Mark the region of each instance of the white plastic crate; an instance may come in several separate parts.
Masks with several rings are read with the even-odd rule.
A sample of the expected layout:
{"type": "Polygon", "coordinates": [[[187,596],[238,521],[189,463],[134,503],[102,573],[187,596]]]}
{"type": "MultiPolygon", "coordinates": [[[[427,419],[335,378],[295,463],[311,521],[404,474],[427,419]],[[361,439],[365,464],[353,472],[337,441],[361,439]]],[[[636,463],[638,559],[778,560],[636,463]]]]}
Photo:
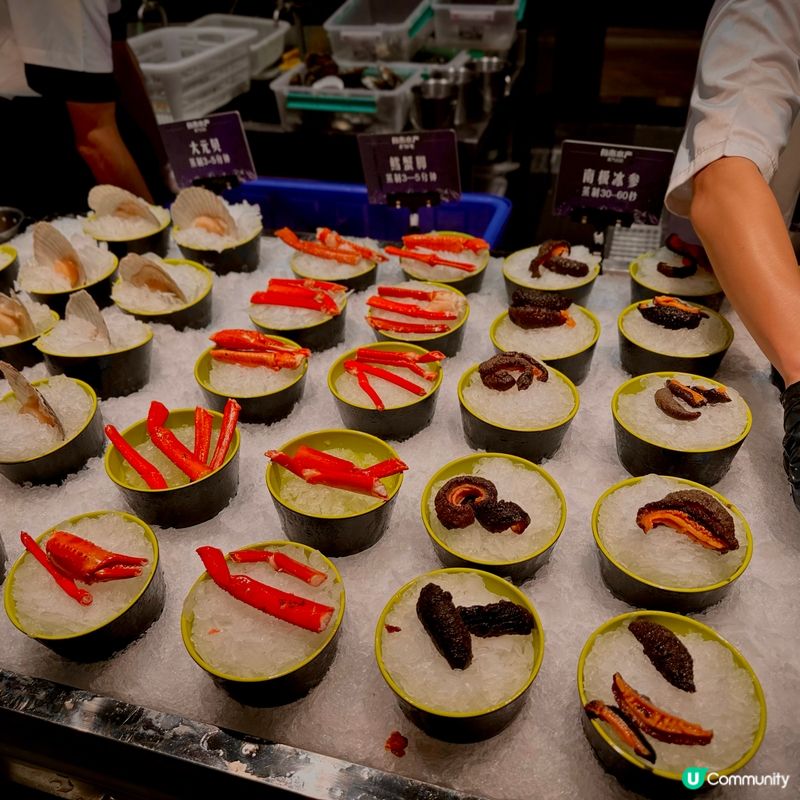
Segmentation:
{"type": "Polygon", "coordinates": [[[425,41],[433,27],[433,14],[429,0],[347,0],[323,25],[329,39],[334,57],[357,62],[381,61],[408,62],[425,41]]]}
{"type": "MultiPolygon", "coordinates": [[[[393,90],[382,90],[362,88],[351,89],[319,88],[291,84],[293,76],[305,74],[306,65],[301,63],[274,80],[270,85],[276,96],[283,129],[292,130],[302,125],[305,114],[322,113],[341,114],[358,121],[363,128],[373,132],[397,132],[403,129],[407,120],[412,100],[412,87],[421,80],[421,69],[407,64],[386,64],[404,81],[393,90]]],[[[355,64],[351,66],[365,66],[369,69],[376,69],[377,65],[355,64]]]]}
{"type": "Polygon", "coordinates": [[[129,44],[136,55],[144,75],[147,89],[158,121],[165,122],[199,117],[217,109],[250,88],[250,57],[249,46],[258,35],[255,31],[241,28],[191,27],[176,26],[150,31],[131,38],[129,44]]]}
{"type": "Polygon", "coordinates": [[[286,34],[291,27],[287,21],[267,19],[263,18],[217,13],[203,16],[190,23],[190,27],[218,27],[254,29],[258,37],[250,44],[251,77],[259,74],[278,60],[283,52],[286,34]]]}
{"type": "Polygon", "coordinates": [[[525,0],[498,0],[494,3],[482,0],[478,2],[446,0],[433,0],[435,38],[439,44],[499,52],[508,51],[513,43],[516,31],[517,23],[524,13],[525,0]]]}

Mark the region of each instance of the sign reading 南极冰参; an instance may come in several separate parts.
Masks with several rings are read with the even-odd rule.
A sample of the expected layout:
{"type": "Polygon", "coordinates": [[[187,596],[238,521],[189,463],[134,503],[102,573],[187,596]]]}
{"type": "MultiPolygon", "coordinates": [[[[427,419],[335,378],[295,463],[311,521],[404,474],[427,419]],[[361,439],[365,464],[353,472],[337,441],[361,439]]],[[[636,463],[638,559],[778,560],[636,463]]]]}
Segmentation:
{"type": "Polygon", "coordinates": [[[562,142],[561,159],[554,203],[554,213],[563,216],[594,211],[600,211],[631,218],[636,223],[656,224],[660,218],[664,199],[674,159],[674,151],[665,149],[569,140],[562,142]]]}
{"type": "Polygon", "coordinates": [[[241,181],[253,180],[257,177],[252,158],[240,117],[239,112],[225,112],[198,119],[168,123],[160,125],[161,135],[178,188],[190,187],[197,179],[214,177],[235,176],[241,181]]]}
{"type": "Polygon", "coordinates": [[[358,142],[369,200],[371,204],[401,203],[403,195],[434,196],[442,202],[458,200],[461,193],[456,135],[453,130],[436,130],[391,134],[363,134],[358,136],[358,142]]]}

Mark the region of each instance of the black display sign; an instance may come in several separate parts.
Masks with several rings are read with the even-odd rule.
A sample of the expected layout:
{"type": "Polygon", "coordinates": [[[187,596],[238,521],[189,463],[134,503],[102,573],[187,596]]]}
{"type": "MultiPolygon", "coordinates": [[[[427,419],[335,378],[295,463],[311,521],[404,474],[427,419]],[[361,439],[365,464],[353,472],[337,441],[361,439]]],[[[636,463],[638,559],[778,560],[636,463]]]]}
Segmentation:
{"type": "Polygon", "coordinates": [[[554,214],[565,216],[595,211],[607,212],[620,218],[631,218],[634,223],[657,224],[661,215],[664,199],[674,160],[674,151],[664,149],[571,140],[565,140],[562,144],[560,168],[555,193],[554,214]]]}
{"type": "Polygon", "coordinates": [[[428,197],[441,202],[459,200],[461,192],[456,135],[452,129],[391,134],[363,134],[358,136],[358,142],[369,200],[370,204],[395,204],[404,205],[403,196],[428,197]]]}
{"type": "Polygon", "coordinates": [[[241,182],[255,179],[257,176],[239,112],[224,112],[203,118],[163,124],[159,126],[161,135],[178,188],[190,186],[199,179],[227,176],[236,176],[241,182]]]}

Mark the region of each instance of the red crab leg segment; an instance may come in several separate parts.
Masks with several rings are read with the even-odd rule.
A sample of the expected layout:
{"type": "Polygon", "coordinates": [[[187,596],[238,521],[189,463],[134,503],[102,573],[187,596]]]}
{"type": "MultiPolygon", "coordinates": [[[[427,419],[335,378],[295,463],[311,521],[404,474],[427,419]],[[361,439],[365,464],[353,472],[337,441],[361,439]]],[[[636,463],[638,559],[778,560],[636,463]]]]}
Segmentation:
{"type": "Polygon", "coordinates": [[[205,464],[208,460],[212,430],[213,417],[209,411],[197,405],[195,412],[194,455],[197,460],[205,464]]]}
{"type": "Polygon", "coordinates": [[[411,382],[399,375],[383,368],[353,360],[344,361],[344,369],[351,374],[357,375],[362,372],[389,382],[417,395],[422,396],[427,395],[427,390],[423,387],[411,382]]]}
{"type": "Polygon", "coordinates": [[[219,437],[216,446],[210,465],[211,469],[214,470],[222,466],[228,453],[236,428],[241,407],[236,400],[229,398],[224,408],[223,419],[219,437]]]}
{"type": "Polygon", "coordinates": [[[301,279],[273,277],[268,280],[268,287],[276,287],[303,288],[316,291],[324,291],[334,293],[346,293],[347,287],[341,284],[317,279],[305,278],[301,279]]]}
{"type": "Polygon", "coordinates": [[[383,364],[408,369],[417,375],[429,381],[435,380],[437,373],[431,370],[426,370],[415,361],[410,358],[405,357],[419,354],[407,353],[400,351],[391,351],[366,348],[360,348],[356,354],[356,360],[360,362],[383,364]]]}
{"type": "Polygon", "coordinates": [[[90,606],[93,601],[91,593],[77,586],[73,580],[64,575],[52,564],[43,550],[29,534],[23,531],[20,535],[22,544],[31,554],[50,574],[61,589],[69,596],[82,605],[90,606]]]}
{"type": "Polygon", "coordinates": [[[421,247],[433,250],[458,253],[468,250],[472,252],[478,252],[489,248],[489,243],[480,238],[463,236],[427,234],[412,234],[401,237],[404,245],[409,248],[421,247]]]}
{"type": "Polygon", "coordinates": [[[294,369],[301,366],[306,357],[303,353],[286,351],[270,352],[239,351],[223,349],[213,349],[210,354],[213,360],[249,367],[266,367],[273,370],[288,369],[294,369]]]}
{"type": "Polygon", "coordinates": [[[345,365],[345,369],[351,374],[355,375],[357,381],[360,387],[369,398],[377,410],[385,410],[385,405],[381,397],[369,381],[368,377],[365,372],[349,369],[345,365]]]}
{"type": "Polygon", "coordinates": [[[336,232],[328,228],[319,228],[316,235],[318,240],[324,245],[333,249],[356,252],[363,258],[371,261],[380,262],[384,262],[388,260],[385,256],[364,246],[350,240],[346,239],[336,232]]]}
{"type": "Polygon", "coordinates": [[[164,427],[170,412],[162,403],[152,400],[147,420],[147,428],[148,434],[153,444],[193,481],[197,480],[209,474],[212,470],[204,463],[195,457],[192,451],[188,450],[172,431],[164,427]]]}
{"type": "Polygon", "coordinates": [[[300,240],[294,232],[287,228],[283,228],[275,231],[275,236],[279,238],[286,244],[296,250],[320,258],[328,260],[333,260],[343,263],[354,265],[358,263],[361,257],[357,252],[333,249],[316,242],[306,241],[300,240]]]}
{"type": "Polygon", "coordinates": [[[374,478],[382,478],[391,476],[407,470],[408,466],[400,459],[392,458],[377,463],[369,467],[364,469],[364,472],[374,478]]]}
{"type": "Polygon", "coordinates": [[[382,285],[377,287],[377,292],[380,297],[388,297],[414,299],[428,301],[433,301],[437,293],[436,289],[432,291],[408,287],[398,286],[382,285]]]}
{"type": "Polygon", "coordinates": [[[436,320],[455,320],[459,316],[457,312],[432,309],[427,309],[411,303],[401,303],[393,300],[378,296],[373,296],[368,298],[367,303],[368,306],[395,313],[417,318],[436,320]]]}
{"type": "Polygon", "coordinates": [[[318,633],[323,631],[327,627],[334,612],[334,608],[274,588],[262,582],[241,574],[235,575],[231,573],[222,551],[214,547],[204,546],[196,549],[211,579],[222,589],[237,599],[265,613],[299,627],[318,633]]]}
{"type": "Polygon", "coordinates": [[[140,476],[151,489],[167,489],[167,483],[160,471],[150,462],[135,450],[124,438],[114,426],[109,424],[105,426],[104,430],[108,438],[128,463],[140,476]]]}
{"type": "Polygon", "coordinates": [[[295,559],[279,551],[257,550],[241,550],[230,552],[229,557],[234,563],[244,563],[265,562],[277,572],[284,573],[300,579],[312,586],[320,586],[327,578],[327,574],[295,559]]]}
{"type": "Polygon", "coordinates": [[[302,476],[305,481],[312,485],[320,484],[330,487],[367,495],[382,499],[386,499],[388,495],[385,488],[379,479],[374,478],[360,470],[338,470],[328,469],[323,472],[318,470],[305,469],[302,476]]]}
{"type": "Polygon", "coordinates": [[[445,354],[440,351],[429,351],[423,354],[413,353],[415,352],[381,350],[370,348],[360,348],[356,351],[358,360],[377,360],[372,357],[380,355],[389,358],[418,363],[438,362],[446,358],[445,354]]]}
{"type": "Polygon", "coordinates": [[[424,334],[445,333],[450,331],[449,325],[442,323],[422,323],[404,322],[368,315],[366,319],[369,325],[375,329],[379,330],[403,333],[419,333],[424,334]]]}
{"type": "Polygon", "coordinates": [[[284,306],[323,311],[338,316],[339,308],[326,293],[316,293],[308,291],[285,290],[281,289],[270,289],[253,293],[249,301],[253,304],[258,304],[284,306]],[[335,308],[335,311],[330,308],[331,302],[335,308]]]}
{"type": "Polygon", "coordinates": [[[477,269],[476,265],[444,258],[435,253],[431,253],[407,249],[398,248],[393,246],[387,246],[384,248],[386,253],[400,257],[418,261],[428,264],[430,266],[448,266],[468,272],[473,272],[477,269]]]}
{"type": "Polygon", "coordinates": [[[209,337],[218,347],[229,350],[263,352],[277,352],[300,353],[307,356],[311,353],[307,348],[292,347],[283,342],[256,331],[241,329],[229,329],[218,331],[209,337]]]}
{"type": "Polygon", "coordinates": [[[116,553],[105,549],[88,540],[65,531],[57,531],[47,540],[46,549],[49,560],[67,577],[87,583],[101,582],[136,577],[140,575],[143,567],[149,559],[116,553]]]}

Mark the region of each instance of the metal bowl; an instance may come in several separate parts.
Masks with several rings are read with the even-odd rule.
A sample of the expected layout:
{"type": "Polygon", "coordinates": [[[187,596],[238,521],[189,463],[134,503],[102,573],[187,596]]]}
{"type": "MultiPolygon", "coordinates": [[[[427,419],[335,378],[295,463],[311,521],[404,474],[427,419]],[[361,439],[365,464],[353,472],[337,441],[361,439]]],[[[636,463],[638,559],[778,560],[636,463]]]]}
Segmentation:
{"type": "Polygon", "coordinates": [[[16,236],[23,221],[24,217],[24,213],[17,208],[0,206],[0,243],[6,242],[16,236]]]}

